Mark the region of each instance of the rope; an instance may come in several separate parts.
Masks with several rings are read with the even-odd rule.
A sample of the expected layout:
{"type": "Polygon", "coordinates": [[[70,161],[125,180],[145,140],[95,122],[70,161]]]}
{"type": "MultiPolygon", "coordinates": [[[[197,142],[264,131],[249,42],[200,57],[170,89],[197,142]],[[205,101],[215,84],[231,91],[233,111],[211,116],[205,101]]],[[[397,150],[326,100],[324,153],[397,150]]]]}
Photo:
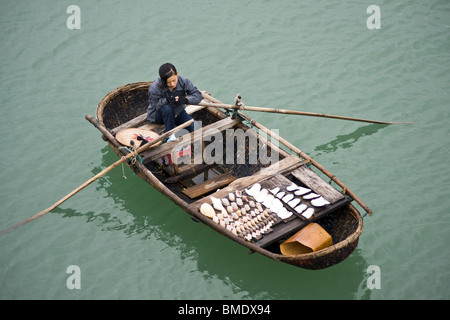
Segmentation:
{"type": "MultiPolygon", "coordinates": [[[[134,166],[136,163],[137,161],[138,163],[138,171],[140,170],[140,166],[143,165],[143,159],[137,153],[138,146],[134,145],[133,146],[131,151],[128,147],[122,146],[124,147],[119,147],[118,150],[119,150],[123,149],[129,151],[127,152],[132,153],[132,157],[129,158],[129,163],[134,166]]],[[[127,179],[126,175],[125,174],[124,163],[122,163],[122,170],[123,178],[126,179],[127,179]]],[[[125,158],[125,156],[122,156],[122,158],[125,158]]],[[[133,173],[136,174],[136,173],[137,172],[133,173]]]]}

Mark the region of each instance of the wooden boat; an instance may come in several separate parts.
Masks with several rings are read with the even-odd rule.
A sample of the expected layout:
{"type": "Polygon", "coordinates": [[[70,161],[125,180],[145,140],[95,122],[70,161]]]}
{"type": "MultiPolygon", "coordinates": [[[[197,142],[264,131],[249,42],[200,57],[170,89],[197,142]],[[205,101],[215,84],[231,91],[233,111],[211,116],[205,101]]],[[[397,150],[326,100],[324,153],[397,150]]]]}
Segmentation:
{"type": "MultiPolygon", "coordinates": [[[[174,141],[160,144],[132,158],[140,161],[128,161],[128,165],[143,179],[189,214],[194,220],[200,222],[249,249],[249,253],[257,252],[269,258],[307,269],[321,269],[335,265],[349,256],[355,249],[363,229],[363,222],[360,212],[351,202],[355,201],[371,215],[370,209],[339,180],[314,160],[281,137],[239,111],[234,111],[232,115],[217,108],[206,106],[197,106],[187,106],[187,110],[196,121],[201,121],[202,127],[174,141]],[[230,194],[244,196],[244,201],[255,200],[256,196],[261,196],[262,188],[276,193],[269,198],[274,202],[282,190],[291,185],[310,189],[328,203],[315,208],[313,215],[307,218],[282,201],[284,217],[280,217],[261,204],[266,216],[255,220],[261,212],[241,211],[227,214],[221,209],[214,208],[215,219],[200,210],[214,204],[214,200],[227,198],[230,194]],[[282,253],[280,245],[314,223],[319,225],[331,236],[332,244],[318,250],[289,254],[282,253]],[[199,149],[202,156],[218,135],[223,137],[223,147],[228,153],[233,145],[237,149],[231,162],[216,158],[212,163],[200,157],[200,161],[193,161],[199,149]],[[239,148],[236,135],[230,144],[226,144],[230,134],[239,129],[248,136],[242,144],[246,148],[239,148]],[[263,147],[252,161],[250,154],[257,146],[249,141],[255,137],[258,145],[263,147]],[[189,149],[194,152],[179,158],[180,145],[184,141],[184,150],[189,149]],[[262,151],[267,152],[265,156],[274,156],[275,161],[263,161],[262,151]],[[256,230],[265,227],[266,232],[255,234],[256,230]],[[251,195],[252,187],[261,191],[251,195]],[[210,135],[216,135],[213,140],[210,135]],[[336,186],[331,186],[332,180],[336,186]]],[[[138,128],[163,133],[163,126],[145,122],[150,81],[123,85],[107,94],[98,105],[95,119],[88,119],[103,133],[103,139],[107,141],[118,156],[122,157],[134,151],[117,140],[117,133],[130,128],[138,128]]],[[[205,103],[221,103],[206,92],[202,92],[205,103]]],[[[310,200],[300,199],[309,206],[313,207],[310,200]]],[[[244,204],[237,209],[246,208],[244,204]]]]}

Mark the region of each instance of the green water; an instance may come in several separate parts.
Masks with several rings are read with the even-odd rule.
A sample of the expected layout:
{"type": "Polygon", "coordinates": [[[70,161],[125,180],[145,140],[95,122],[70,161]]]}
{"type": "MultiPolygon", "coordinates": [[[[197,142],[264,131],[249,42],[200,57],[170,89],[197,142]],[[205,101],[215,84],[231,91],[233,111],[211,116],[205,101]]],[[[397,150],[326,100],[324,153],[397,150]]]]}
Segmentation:
{"type": "Polygon", "coordinates": [[[83,118],[88,113],[94,116],[97,103],[111,90],[126,83],[155,80],[159,65],[169,60],[201,89],[211,92],[215,97],[230,104],[238,92],[246,105],[292,109],[388,121],[412,121],[416,124],[384,126],[338,120],[249,112],[250,116],[274,130],[314,158],[348,185],[375,213],[364,218],[365,228],[356,251],[346,261],[322,271],[310,271],[275,262],[257,254],[248,255],[246,249],[192,220],[181,210],[127,169],[116,168],[52,212],[0,238],[0,299],[450,299],[450,200],[449,153],[450,83],[450,2],[446,0],[418,1],[231,1],[205,0],[183,1],[29,1],[3,1],[0,16],[1,59],[0,64],[1,151],[0,226],[2,230],[45,209],[116,160],[97,130],[83,118]],[[81,288],[70,290],[66,284],[68,265],[79,265],[81,288]],[[373,3],[380,7],[381,29],[368,29],[366,21],[372,15],[365,10],[373,3]],[[65,11],[72,3],[80,7],[80,29],[68,29],[66,22],[72,16],[65,11]],[[379,266],[380,289],[368,287],[370,265],[379,266]]]}

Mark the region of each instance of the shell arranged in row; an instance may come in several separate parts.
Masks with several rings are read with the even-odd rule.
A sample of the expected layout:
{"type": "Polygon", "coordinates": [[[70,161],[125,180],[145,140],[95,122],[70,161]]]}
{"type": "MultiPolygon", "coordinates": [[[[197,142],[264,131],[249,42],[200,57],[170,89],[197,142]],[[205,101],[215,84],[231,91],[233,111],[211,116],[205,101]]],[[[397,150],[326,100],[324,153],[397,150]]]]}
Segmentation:
{"type": "Polygon", "coordinates": [[[255,199],[244,194],[240,191],[236,191],[221,199],[216,198],[212,196],[210,197],[212,205],[208,203],[203,203],[200,207],[200,212],[204,215],[212,219],[216,223],[234,234],[248,240],[246,241],[259,240],[263,235],[273,231],[271,228],[278,220],[276,215],[268,209],[264,209],[260,202],[255,199]]]}

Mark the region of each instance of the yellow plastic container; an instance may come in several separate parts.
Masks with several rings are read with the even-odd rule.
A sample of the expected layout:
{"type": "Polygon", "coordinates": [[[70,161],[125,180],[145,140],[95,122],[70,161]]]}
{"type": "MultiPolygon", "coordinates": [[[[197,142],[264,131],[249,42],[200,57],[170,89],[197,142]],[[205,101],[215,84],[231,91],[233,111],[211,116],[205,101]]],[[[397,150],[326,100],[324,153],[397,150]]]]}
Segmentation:
{"type": "Polygon", "coordinates": [[[311,223],[286,240],[280,244],[280,250],[283,255],[296,255],[309,253],[313,252],[318,251],[332,245],[332,237],[319,224],[315,223],[311,223]]]}

